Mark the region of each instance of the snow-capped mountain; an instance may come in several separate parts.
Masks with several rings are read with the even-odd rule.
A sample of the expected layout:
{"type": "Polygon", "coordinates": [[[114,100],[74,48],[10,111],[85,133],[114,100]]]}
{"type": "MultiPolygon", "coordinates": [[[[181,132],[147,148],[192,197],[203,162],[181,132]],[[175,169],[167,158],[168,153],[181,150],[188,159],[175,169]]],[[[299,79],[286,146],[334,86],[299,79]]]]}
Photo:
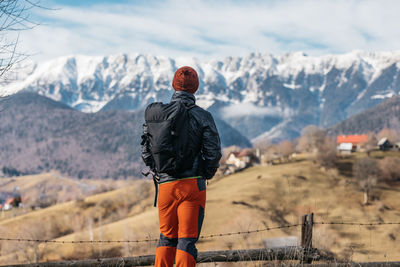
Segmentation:
{"type": "Polygon", "coordinates": [[[193,58],[179,58],[175,59],[136,54],[108,56],[104,57],[74,56],[64,57],[42,63],[37,63],[20,71],[14,80],[0,86],[0,95],[10,95],[22,90],[34,91],[82,111],[91,112],[102,110],[119,109],[136,111],[142,109],[154,101],[169,101],[172,93],[171,82],[175,70],[184,65],[190,65],[198,71],[200,80],[200,87],[196,97],[199,105],[209,110],[226,121],[246,136],[253,139],[268,138],[282,139],[295,137],[305,125],[312,124],[328,127],[354,114],[369,108],[392,96],[399,94],[400,88],[400,51],[388,52],[369,52],[356,51],[342,55],[328,55],[317,57],[308,56],[302,53],[292,53],[276,56],[269,54],[251,54],[245,57],[228,57],[222,60],[201,61],[193,58]]]}

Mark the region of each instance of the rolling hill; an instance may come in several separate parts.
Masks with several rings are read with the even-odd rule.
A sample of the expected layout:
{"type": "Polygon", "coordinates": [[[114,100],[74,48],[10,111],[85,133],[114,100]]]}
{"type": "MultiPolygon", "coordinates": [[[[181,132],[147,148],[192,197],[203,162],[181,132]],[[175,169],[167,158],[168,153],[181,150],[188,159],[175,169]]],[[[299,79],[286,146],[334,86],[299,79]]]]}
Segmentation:
{"type": "MultiPolygon", "coordinates": [[[[359,222],[396,222],[400,221],[399,183],[389,185],[379,184],[372,190],[373,202],[368,206],[362,205],[362,194],[351,176],[342,176],[339,172],[332,170],[321,170],[311,162],[303,160],[274,166],[256,166],[239,173],[214,180],[208,185],[206,215],[202,233],[204,235],[253,230],[289,224],[298,224],[303,214],[314,212],[316,221],[359,222]]],[[[48,224],[54,218],[58,218],[52,229],[65,229],[61,226],[81,225],[74,232],[60,231],[56,240],[128,240],[157,239],[158,235],[157,209],[152,207],[153,189],[150,181],[137,181],[143,184],[134,184],[130,187],[89,197],[77,202],[65,203],[0,222],[3,235],[18,237],[26,236],[25,226],[31,226],[31,237],[40,234],[41,230],[34,227],[36,219],[48,224]],[[130,202],[126,198],[133,189],[143,194],[130,202]],[[81,215],[80,219],[71,220],[74,214],[81,215]],[[11,226],[13,231],[4,231],[11,226]]],[[[356,261],[389,261],[400,260],[399,233],[399,225],[373,226],[315,225],[313,242],[315,247],[332,251],[340,258],[356,261]]],[[[43,259],[52,260],[101,257],[132,256],[154,253],[155,242],[143,243],[134,243],[66,244],[41,244],[36,247],[43,259]]],[[[263,238],[287,236],[299,236],[299,228],[288,228],[248,234],[200,239],[198,244],[199,250],[242,249],[262,247],[263,238]]],[[[16,263],[15,247],[0,257],[0,262],[16,263]]],[[[19,251],[20,260],[28,256],[19,251]]],[[[354,158],[342,159],[350,164],[354,158]]]]}
{"type": "Polygon", "coordinates": [[[22,213],[32,208],[41,208],[58,203],[58,204],[86,197],[93,194],[117,189],[125,186],[131,182],[127,180],[95,179],[75,179],[64,176],[57,172],[52,172],[35,175],[30,175],[7,178],[4,177],[0,179],[0,199],[2,193],[5,195],[11,195],[15,193],[19,194],[22,198],[25,209],[22,213]]]}
{"type": "Polygon", "coordinates": [[[387,100],[367,110],[350,117],[349,118],[330,128],[328,131],[331,135],[350,134],[361,134],[371,132],[378,132],[384,128],[390,128],[400,133],[400,97],[397,96],[387,100]]]}
{"type": "MultiPolygon", "coordinates": [[[[33,174],[55,170],[64,175],[80,178],[111,178],[115,179],[133,177],[141,177],[140,172],[143,166],[140,153],[140,145],[144,116],[142,111],[133,112],[122,110],[115,110],[101,111],[94,113],[86,113],[73,109],[62,103],[32,92],[22,92],[0,102],[0,108],[4,109],[0,114],[0,168],[15,174],[33,174]]],[[[238,145],[244,147],[251,146],[251,143],[236,130],[219,118],[215,119],[221,138],[222,146],[238,145]]]]}

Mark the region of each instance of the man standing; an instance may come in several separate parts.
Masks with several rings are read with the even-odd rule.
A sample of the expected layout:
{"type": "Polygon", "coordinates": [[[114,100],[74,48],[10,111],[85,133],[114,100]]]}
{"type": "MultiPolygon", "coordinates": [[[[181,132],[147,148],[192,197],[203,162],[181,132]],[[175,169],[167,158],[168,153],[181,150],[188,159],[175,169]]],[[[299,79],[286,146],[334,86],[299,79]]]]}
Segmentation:
{"type": "Polygon", "coordinates": [[[142,148],[142,157],[146,165],[150,167],[155,174],[159,185],[158,207],[159,209],[160,237],[156,252],[155,266],[173,266],[175,260],[177,267],[190,266],[196,266],[197,251],[195,244],[199,237],[203,221],[206,198],[206,180],[213,177],[218,167],[221,156],[220,138],[212,116],[209,112],[195,105],[195,94],[199,85],[198,75],[193,68],[185,66],[175,72],[172,84],[175,91],[169,104],[155,103],[149,105],[146,110],[142,148]]]}

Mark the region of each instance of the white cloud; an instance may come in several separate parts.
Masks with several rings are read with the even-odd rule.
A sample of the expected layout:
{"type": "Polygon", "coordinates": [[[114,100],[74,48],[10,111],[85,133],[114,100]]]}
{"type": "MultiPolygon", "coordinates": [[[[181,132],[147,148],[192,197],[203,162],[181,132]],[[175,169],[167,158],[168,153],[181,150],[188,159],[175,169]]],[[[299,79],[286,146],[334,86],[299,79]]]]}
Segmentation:
{"type": "Polygon", "coordinates": [[[290,110],[283,110],[282,112],[281,108],[277,107],[264,107],[256,106],[255,104],[247,102],[248,103],[243,103],[233,104],[229,106],[222,108],[221,112],[220,113],[225,119],[234,117],[249,116],[265,116],[282,117],[286,117],[290,116],[292,111],[290,110]]]}
{"type": "Polygon", "coordinates": [[[196,56],[202,58],[222,57],[230,55],[244,55],[251,52],[273,53],[277,54],[301,50],[313,55],[328,53],[341,53],[356,49],[369,50],[394,50],[400,47],[399,17],[400,1],[349,0],[327,1],[296,1],[292,0],[280,1],[199,1],[168,0],[159,2],[148,1],[139,5],[131,4],[106,4],[90,6],[73,7],[65,6],[56,11],[42,10],[37,12],[47,23],[32,30],[22,32],[20,38],[20,49],[37,55],[35,59],[45,59],[68,54],[80,54],[99,55],[135,52],[171,56],[196,56]]]}

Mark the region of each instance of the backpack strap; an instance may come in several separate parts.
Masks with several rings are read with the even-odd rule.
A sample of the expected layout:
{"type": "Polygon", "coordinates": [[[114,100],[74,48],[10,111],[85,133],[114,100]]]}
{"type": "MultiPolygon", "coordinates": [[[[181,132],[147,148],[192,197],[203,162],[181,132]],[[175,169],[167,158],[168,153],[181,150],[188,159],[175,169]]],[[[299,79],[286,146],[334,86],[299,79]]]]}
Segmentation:
{"type": "Polygon", "coordinates": [[[155,175],[153,175],[153,180],[155,188],[155,192],[154,203],[154,207],[158,206],[157,205],[158,195],[158,182],[155,175]]]}
{"type": "Polygon", "coordinates": [[[158,206],[157,205],[158,195],[158,186],[159,178],[157,174],[154,171],[150,170],[142,170],[142,174],[147,177],[148,175],[152,175],[153,182],[155,187],[155,192],[154,203],[154,207],[158,206]]]}

